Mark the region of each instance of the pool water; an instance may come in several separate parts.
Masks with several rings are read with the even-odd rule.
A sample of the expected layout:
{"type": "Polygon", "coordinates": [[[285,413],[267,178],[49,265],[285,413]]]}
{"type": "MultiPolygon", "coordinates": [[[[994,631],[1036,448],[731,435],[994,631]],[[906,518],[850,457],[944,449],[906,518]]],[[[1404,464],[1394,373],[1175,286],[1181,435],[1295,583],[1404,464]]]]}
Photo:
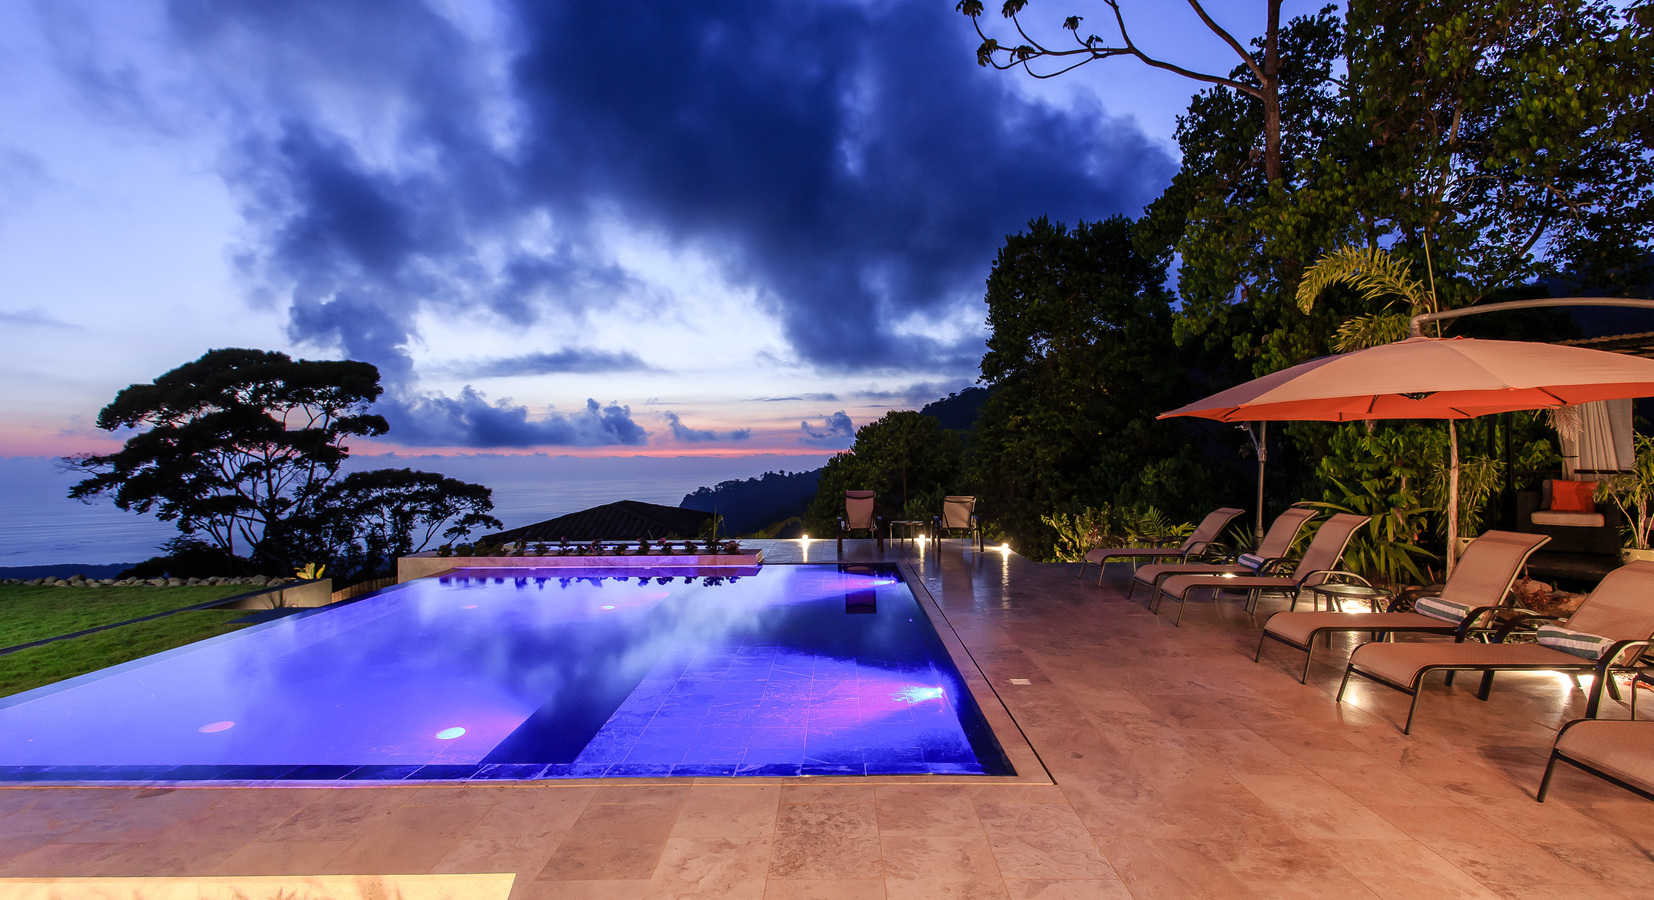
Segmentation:
{"type": "Polygon", "coordinates": [[[924,612],[894,566],[804,565],[672,573],[467,570],[401,585],[342,607],[303,613],[0,701],[0,780],[321,780],[929,774],[1012,774],[1010,766],[924,612]]]}

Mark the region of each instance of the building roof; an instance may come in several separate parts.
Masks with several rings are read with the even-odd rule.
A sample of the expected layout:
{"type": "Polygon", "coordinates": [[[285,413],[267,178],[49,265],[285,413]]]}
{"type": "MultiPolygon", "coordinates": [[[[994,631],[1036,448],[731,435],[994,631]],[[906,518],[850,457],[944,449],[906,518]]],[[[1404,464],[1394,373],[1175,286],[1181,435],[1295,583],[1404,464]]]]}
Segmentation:
{"type": "Polygon", "coordinates": [[[603,505],[484,537],[484,541],[511,543],[520,541],[553,543],[566,539],[572,541],[695,538],[713,519],[712,513],[629,500],[603,505]]]}

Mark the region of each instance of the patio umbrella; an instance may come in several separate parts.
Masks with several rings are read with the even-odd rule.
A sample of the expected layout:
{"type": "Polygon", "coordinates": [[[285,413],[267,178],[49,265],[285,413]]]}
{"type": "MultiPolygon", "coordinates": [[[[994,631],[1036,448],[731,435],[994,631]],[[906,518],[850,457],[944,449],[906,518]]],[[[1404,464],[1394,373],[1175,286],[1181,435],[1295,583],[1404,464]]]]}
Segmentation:
{"type": "MultiPolygon", "coordinates": [[[[1317,359],[1253,380],[1159,416],[1194,416],[1228,422],[1259,421],[1352,421],[1376,419],[1449,419],[1450,447],[1448,533],[1456,538],[1458,464],[1456,434],[1451,421],[1502,412],[1548,408],[1600,400],[1654,396],[1654,360],[1582,348],[1538,343],[1456,338],[1413,337],[1398,342],[1317,359]]],[[[1449,539],[1448,568],[1452,569],[1457,542],[1449,539]]]]}

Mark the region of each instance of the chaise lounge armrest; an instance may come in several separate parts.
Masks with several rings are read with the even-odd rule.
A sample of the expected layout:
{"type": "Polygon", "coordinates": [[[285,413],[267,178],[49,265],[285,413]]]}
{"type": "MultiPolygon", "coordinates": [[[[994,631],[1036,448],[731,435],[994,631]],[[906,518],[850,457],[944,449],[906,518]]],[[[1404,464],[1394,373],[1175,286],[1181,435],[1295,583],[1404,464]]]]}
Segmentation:
{"type": "Polygon", "coordinates": [[[1525,631],[1532,630],[1545,623],[1562,623],[1568,617],[1542,614],[1522,607],[1486,607],[1475,611],[1505,610],[1519,614],[1507,618],[1494,632],[1493,643],[1504,643],[1510,635],[1520,630],[1525,631]]]}
{"type": "MultiPolygon", "coordinates": [[[[1597,662],[1595,676],[1587,704],[1586,717],[1592,719],[1597,717],[1601,698],[1604,687],[1610,685],[1610,673],[1613,668],[1629,665],[1641,654],[1635,654],[1620,666],[1615,666],[1615,661],[1628,650],[1637,649],[1644,651],[1654,645],[1654,640],[1648,639],[1618,641],[1609,646],[1597,662]]],[[[1638,690],[1634,681],[1630,690],[1638,690]]],[[[1615,686],[1615,699],[1619,698],[1618,690],[1615,686]]]]}

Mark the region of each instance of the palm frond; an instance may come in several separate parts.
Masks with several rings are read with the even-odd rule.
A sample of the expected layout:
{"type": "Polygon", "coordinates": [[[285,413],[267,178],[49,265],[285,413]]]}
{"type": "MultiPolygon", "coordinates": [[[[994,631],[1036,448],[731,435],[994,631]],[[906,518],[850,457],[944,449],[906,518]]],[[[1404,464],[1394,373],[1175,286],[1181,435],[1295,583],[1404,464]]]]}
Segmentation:
{"type": "Polygon", "coordinates": [[[1359,316],[1347,320],[1338,327],[1332,342],[1333,349],[1340,353],[1377,346],[1405,339],[1409,329],[1409,316],[1393,313],[1376,313],[1371,315],[1359,316]]]}
{"type": "Polygon", "coordinates": [[[1369,301],[1376,301],[1388,296],[1400,297],[1416,308],[1429,305],[1430,293],[1423,283],[1410,276],[1408,262],[1392,256],[1382,248],[1345,246],[1325,254],[1306,270],[1296,292],[1296,299],[1302,311],[1309,312],[1320,295],[1334,284],[1346,283],[1358,290],[1363,298],[1369,301]]]}

